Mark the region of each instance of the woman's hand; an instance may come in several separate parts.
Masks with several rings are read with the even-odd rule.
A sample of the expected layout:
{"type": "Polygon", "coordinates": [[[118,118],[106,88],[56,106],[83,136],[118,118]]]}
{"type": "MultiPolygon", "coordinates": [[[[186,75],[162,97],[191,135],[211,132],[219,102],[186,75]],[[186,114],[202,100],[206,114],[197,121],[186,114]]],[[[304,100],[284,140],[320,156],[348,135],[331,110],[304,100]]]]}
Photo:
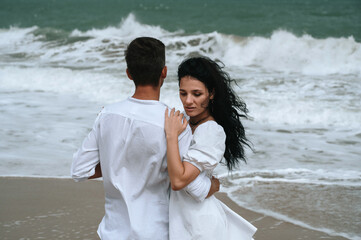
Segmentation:
{"type": "Polygon", "coordinates": [[[178,136],[186,129],[188,123],[185,117],[184,118],[184,114],[180,114],[180,111],[175,111],[174,107],[169,114],[168,113],[168,107],[165,112],[165,130],[167,139],[170,138],[177,138],[178,140],[178,136]]]}
{"type": "Polygon", "coordinates": [[[186,128],[188,123],[183,114],[181,114],[173,108],[168,116],[168,109],[166,109],[165,114],[165,130],[167,142],[167,157],[168,171],[171,183],[172,189],[176,191],[182,189],[186,186],[192,181],[200,174],[200,170],[196,167],[190,163],[181,161],[178,144],[178,137],[186,128]]]}

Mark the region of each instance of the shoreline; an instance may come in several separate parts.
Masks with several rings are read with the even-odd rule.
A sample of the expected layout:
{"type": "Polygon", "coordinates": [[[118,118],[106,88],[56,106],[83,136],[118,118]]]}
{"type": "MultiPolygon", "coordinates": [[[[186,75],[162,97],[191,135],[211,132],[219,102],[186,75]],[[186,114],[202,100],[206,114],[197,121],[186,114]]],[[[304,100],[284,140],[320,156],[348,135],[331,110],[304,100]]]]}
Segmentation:
{"type": "MultiPolygon", "coordinates": [[[[98,239],[96,232],[98,225],[104,214],[104,198],[103,185],[101,181],[94,180],[77,183],[68,178],[17,177],[0,177],[0,231],[4,240],[11,239],[98,239]]],[[[255,240],[310,239],[347,239],[339,236],[331,236],[325,233],[301,227],[275,218],[251,211],[240,206],[229,198],[226,193],[221,192],[214,195],[229,207],[258,228],[257,233],[253,236],[255,240]]]]}

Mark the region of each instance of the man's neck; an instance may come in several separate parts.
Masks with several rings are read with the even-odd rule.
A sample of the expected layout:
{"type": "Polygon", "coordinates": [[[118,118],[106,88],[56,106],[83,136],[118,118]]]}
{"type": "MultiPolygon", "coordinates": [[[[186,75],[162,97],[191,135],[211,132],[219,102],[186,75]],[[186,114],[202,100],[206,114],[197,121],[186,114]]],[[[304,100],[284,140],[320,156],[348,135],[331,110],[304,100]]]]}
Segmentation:
{"type": "Polygon", "coordinates": [[[144,100],[155,100],[159,101],[160,95],[160,87],[156,87],[149,85],[145,85],[143,86],[136,86],[135,92],[133,96],[132,97],[137,99],[144,100]]]}

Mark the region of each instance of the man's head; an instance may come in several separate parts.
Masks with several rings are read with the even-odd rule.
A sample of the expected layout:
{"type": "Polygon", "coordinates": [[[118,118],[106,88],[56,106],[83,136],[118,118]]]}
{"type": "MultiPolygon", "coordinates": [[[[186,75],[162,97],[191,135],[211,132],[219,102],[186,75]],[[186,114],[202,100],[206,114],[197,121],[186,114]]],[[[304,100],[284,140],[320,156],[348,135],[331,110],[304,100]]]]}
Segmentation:
{"type": "Polygon", "coordinates": [[[125,52],[125,57],[127,65],[127,73],[129,78],[133,80],[136,86],[141,85],[146,85],[159,86],[160,82],[160,77],[165,78],[166,74],[165,61],[165,48],[164,44],[160,41],[154,38],[146,37],[141,37],[133,40],[128,46],[125,52]]]}

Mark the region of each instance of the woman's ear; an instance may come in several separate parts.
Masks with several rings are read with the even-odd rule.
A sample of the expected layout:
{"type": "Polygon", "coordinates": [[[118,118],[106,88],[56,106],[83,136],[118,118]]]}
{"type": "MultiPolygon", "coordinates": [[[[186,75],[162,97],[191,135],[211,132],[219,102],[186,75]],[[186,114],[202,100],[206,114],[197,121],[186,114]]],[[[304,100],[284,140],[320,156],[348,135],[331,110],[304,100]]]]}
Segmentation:
{"type": "Polygon", "coordinates": [[[210,100],[213,100],[215,95],[215,90],[213,89],[210,93],[210,100]]]}
{"type": "Polygon", "coordinates": [[[130,80],[134,80],[133,79],[131,75],[128,70],[127,68],[126,71],[127,75],[130,80]]]}

